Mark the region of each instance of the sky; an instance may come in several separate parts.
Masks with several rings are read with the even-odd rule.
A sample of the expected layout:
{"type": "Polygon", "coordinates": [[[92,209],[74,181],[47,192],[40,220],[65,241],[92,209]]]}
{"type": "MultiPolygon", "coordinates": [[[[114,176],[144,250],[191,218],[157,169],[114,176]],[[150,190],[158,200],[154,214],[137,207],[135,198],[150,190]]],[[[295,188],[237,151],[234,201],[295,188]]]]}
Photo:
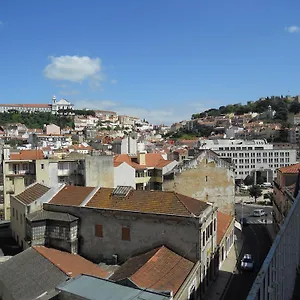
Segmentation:
{"type": "Polygon", "coordinates": [[[169,124],[190,118],[192,114],[223,105],[257,100],[261,97],[275,95],[300,94],[300,22],[299,17],[300,1],[296,0],[150,0],[92,0],[86,1],[54,0],[50,1],[32,0],[0,1],[0,79],[1,103],[50,103],[53,95],[59,98],[65,98],[75,104],[76,108],[102,109],[144,118],[155,124],[169,124]]]}

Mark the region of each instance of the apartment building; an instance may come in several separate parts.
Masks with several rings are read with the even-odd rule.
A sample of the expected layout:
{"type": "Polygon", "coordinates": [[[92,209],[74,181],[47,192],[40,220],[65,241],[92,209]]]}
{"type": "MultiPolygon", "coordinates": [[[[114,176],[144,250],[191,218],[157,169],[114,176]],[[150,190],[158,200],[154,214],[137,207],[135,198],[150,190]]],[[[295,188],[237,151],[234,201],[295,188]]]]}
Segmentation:
{"type": "Polygon", "coordinates": [[[217,231],[217,213],[214,207],[204,202],[172,192],[135,190],[131,187],[118,187],[113,189],[98,187],[94,189],[86,187],[65,187],[54,196],[48,203],[44,203],[44,210],[61,213],[67,213],[79,219],[79,226],[80,254],[94,262],[119,262],[143,253],[146,253],[163,245],[192,262],[199,262],[195,275],[197,282],[201,283],[201,291],[204,295],[212,281],[216,277],[219,264],[218,258],[217,231]]]}
{"type": "Polygon", "coordinates": [[[30,185],[35,182],[40,183],[49,187],[54,187],[63,184],[81,186],[93,186],[114,187],[114,169],[112,156],[98,155],[93,156],[87,155],[82,158],[77,158],[45,159],[42,150],[22,150],[17,154],[9,154],[9,149],[4,149],[5,154],[3,162],[4,215],[6,220],[10,219],[10,197],[21,193],[30,185]]]}
{"type": "Polygon", "coordinates": [[[277,177],[274,183],[274,188],[273,192],[274,196],[273,207],[273,223],[276,230],[278,230],[284,222],[285,219],[297,195],[294,195],[294,191],[296,186],[296,183],[299,178],[300,163],[298,163],[293,165],[285,167],[279,168],[277,171],[277,177]]]}
{"type": "Polygon", "coordinates": [[[4,147],[4,159],[2,163],[3,169],[3,183],[4,205],[4,216],[6,220],[10,220],[10,196],[13,195],[18,194],[24,191],[26,187],[36,181],[36,160],[44,158],[43,152],[40,150],[21,150],[20,153],[14,153],[10,154],[10,149],[4,147]]]}
{"type": "Polygon", "coordinates": [[[123,138],[116,138],[112,143],[112,152],[116,154],[127,154],[136,155],[137,153],[137,145],[138,147],[137,139],[130,136],[126,136],[123,138]]]}
{"type": "Polygon", "coordinates": [[[235,166],[236,167],[235,174],[236,179],[243,180],[249,175],[255,177],[259,171],[260,175],[265,178],[267,182],[272,182],[277,175],[276,171],[278,168],[288,166],[296,163],[296,150],[271,144],[264,140],[227,140],[199,140],[198,145],[199,149],[211,149],[223,158],[230,159],[235,166]]]}
{"type": "Polygon", "coordinates": [[[162,155],[158,153],[148,153],[144,152],[140,152],[135,155],[122,154],[118,155],[114,158],[115,187],[119,185],[129,185],[138,190],[162,190],[162,186],[165,176],[175,168],[178,163],[177,161],[168,160],[164,159],[162,155]]]}
{"type": "Polygon", "coordinates": [[[300,137],[300,129],[297,125],[297,127],[293,127],[288,129],[288,139],[289,143],[291,143],[295,144],[299,143],[300,137]]]}

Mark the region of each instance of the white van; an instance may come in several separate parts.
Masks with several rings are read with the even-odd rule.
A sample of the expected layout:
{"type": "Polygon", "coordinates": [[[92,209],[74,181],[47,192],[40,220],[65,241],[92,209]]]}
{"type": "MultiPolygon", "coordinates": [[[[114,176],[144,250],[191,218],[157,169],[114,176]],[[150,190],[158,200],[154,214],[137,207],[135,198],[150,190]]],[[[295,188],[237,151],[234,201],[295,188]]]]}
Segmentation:
{"type": "Polygon", "coordinates": [[[253,216],[258,217],[260,217],[266,215],[265,211],[262,209],[255,209],[253,212],[253,216]]]}

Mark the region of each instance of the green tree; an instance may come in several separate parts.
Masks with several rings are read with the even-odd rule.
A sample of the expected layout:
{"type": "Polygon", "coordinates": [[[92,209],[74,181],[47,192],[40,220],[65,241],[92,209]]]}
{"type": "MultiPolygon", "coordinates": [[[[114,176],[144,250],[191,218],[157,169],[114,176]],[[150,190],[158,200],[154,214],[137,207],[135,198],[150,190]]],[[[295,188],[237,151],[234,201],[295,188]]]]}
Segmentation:
{"type": "Polygon", "coordinates": [[[298,114],[300,111],[300,103],[296,102],[292,102],[289,108],[289,112],[296,114],[298,114]]]}
{"type": "Polygon", "coordinates": [[[254,181],[254,180],[253,176],[248,175],[244,180],[244,184],[248,186],[251,185],[253,185],[254,181]]]}
{"type": "Polygon", "coordinates": [[[255,200],[255,204],[256,203],[258,196],[259,198],[262,194],[262,188],[261,190],[260,186],[256,185],[254,185],[249,189],[249,193],[252,198],[253,196],[255,200]]]}

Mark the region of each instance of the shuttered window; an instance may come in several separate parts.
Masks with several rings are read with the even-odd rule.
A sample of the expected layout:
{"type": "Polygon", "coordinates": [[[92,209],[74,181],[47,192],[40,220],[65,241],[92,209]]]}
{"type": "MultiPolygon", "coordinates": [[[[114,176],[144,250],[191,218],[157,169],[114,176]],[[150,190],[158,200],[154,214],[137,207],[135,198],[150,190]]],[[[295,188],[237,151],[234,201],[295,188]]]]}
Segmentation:
{"type": "Polygon", "coordinates": [[[129,241],[130,241],[130,228],[128,227],[122,227],[122,240],[129,241]]]}
{"type": "Polygon", "coordinates": [[[99,224],[98,224],[96,225],[95,226],[95,236],[99,237],[103,237],[103,226],[99,224]]]}

